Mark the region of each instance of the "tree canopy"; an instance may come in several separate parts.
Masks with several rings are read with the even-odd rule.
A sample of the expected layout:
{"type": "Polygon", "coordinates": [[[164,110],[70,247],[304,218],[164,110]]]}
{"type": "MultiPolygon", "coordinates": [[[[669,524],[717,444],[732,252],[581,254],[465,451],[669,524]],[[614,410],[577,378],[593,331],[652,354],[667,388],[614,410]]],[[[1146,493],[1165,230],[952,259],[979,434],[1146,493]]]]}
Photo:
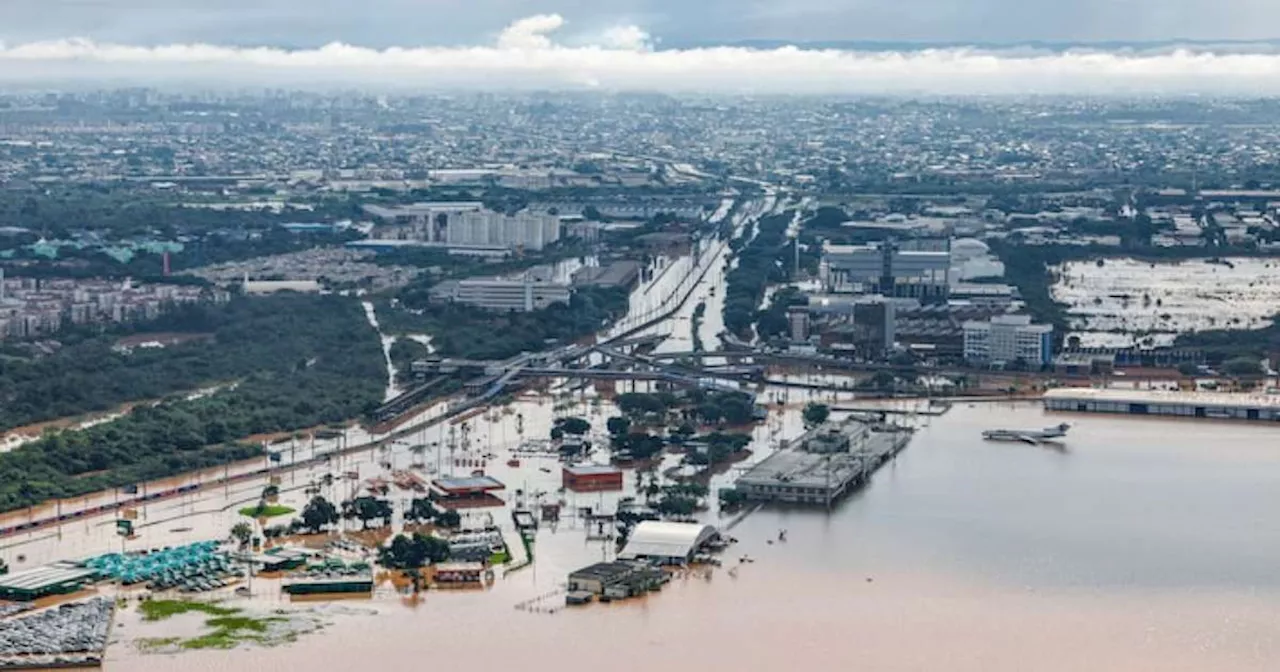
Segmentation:
{"type": "Polygon", "coordinates": [[[813,426],[820,425],[826,421],[830,415],[830,411],[829,407],[823,404],[813,403],[809,403],[805,408],[803,412],[803,418],[806,425],[813,426]]]}
{"type": "Polygon", "coordinates": [[[318,533],[327,527],[339,523],[340,517],[337,508],[330,502],[323,497],[317,496],[312,498],[302,511],[301,520],[302,525],[312,533],[318,533]]]}
{"type": "MultiPolygon", "coordinates": [[[[190,362],[190,379],[218,378],[217,372],[240,371],[244,375],[233,386],[197,399],[172,398],[153,405],[140,405],[121,418],[84,429],[54,432],[0,456],[0,510],[12,510],[57,497],[72,497],[263,455],[262,445],[235,442],[251,435],[284,432],[347,420],[368,411],[382,400],[385,370],[378,341],[356,300],[339,297],[281,296],[262,303],[248,298],[234,310],[248,311],[248,318],[217,328],[219,347],[190,362]],[[234,363],[218,362],[224,356],[234,363]]],[[[81,393],[87,390],[122,396],[129,390],[114,387],[109,368],[81,378],[81,393]]],[[[20,390],[11,394],[30,402],[64,388],[62,383],[25,378],[20,390]]],[[[92,361],[83,362],[92,371],[92,361]]]]}
{"type": "MultiPolygon", "coordinates": [[[[65,347],[50,356],[34,359],[0,358],[0,430],[42,421],[111,410],[127,402],[162,398],[213,384],[233,382],[248,378],[250,387],[275,386],[262,381],[316,377],[332,370],[348,377],[358,399],[369,393],[364,383],[382,379],[385,373],[375,333],[355,300],[334,296],[281,295],[266,297],[237,297],[224,306],[205,304],[184,305],[136,330],[138,334],[160,333],[189,335],[197,337],[162,348],[137,348],[127,351],[114,347],[113,339],[103,336],[65,347]]],[[[288,394],[291,400],[307,399],[309,403],[340,403],[331,399],[340,390],[317,391],[315,396],[288,394]]]]}
{"type": "Polygon", "coordinates": [[[392,569],[416,569],[430,564],[442,562],[449,558],[450,549],[447,541],[436,537],[416,533],[410,536],[402,534],[396,536],[387,547],[380,549],[378,560],[379,564],[392,569]]]}

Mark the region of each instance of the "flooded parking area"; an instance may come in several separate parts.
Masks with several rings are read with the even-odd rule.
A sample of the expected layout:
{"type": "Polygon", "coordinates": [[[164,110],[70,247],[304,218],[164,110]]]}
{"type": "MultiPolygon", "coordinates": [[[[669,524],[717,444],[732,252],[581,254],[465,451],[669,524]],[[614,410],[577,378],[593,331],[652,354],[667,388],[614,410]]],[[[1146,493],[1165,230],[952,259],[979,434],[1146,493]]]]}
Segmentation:
{"type": "MultiPolygon", "coordinates": [[[[1280,455],[1275,428],[1243,424],[1050,414],[1032,403],[957,403],[943,416],[903,416],[919,429],[909,448],[872,478],[869,485],[831,509],[766,506],[735,525],[722,569],[678,575],[663,591],[629,602],[564,609],[562,590],[569,571],[616,556],[611,541],[591,538],[592,526],[575,513],[583,509],[610,510],[642,483],[628,467],[622,492],[560,493],[559,463],[521,448],[547,435],[556,416],[586,417],[597,434],[615,407],[593,386],[516,400],[456,424],[428,428],[410,440],[431,446],[424,456],[411,453],[408,442],[348,456],[328,468],[371,475],[419,461],[443,472],[468,472],[453,460],[486,460],[486,472],[505,483],[505,507],[467,514],[511,528],[511,508],[564,498],[562,519],[536,532],[533,565],[500,575],[490,588],[406,594],[383,584],[361,601],[295,603],[281,593],[279,580],[254,579],[251,596],[225,602],[251,616],[286,611],[289,618],[323,621],[324,633],[277,646],[187,651],[135,643],[202,636],[201,619],[143,624],[131,606],[116,617],[125,626],[107,649],[107,670],[282,670],[363,666],[373,658],[386,670],[419,670],[424,655],[458,661],[482,651],[494,665],[576,669],[605,665],[622,670],[701,667],[765,670],[796,664],[847,667],[855,662],[879,670],[1180,670],[1271,671],[1280,654],[1280,586],[1272,567],[1280,541],[1257,532],[1280,524],[1280,455]],[[1055,448],[983,441],[980,433],[992,427],[1037,428],[1071,422],[1069,438],[1055,448]],[[452,425],[460,441],[453,453],[443,449],[452,425]]],[[[171,544],[192,537],[223,536],[234,514],[200,514],[253,494],[248,483],[244,494],[203,492],[195,500],[149,504],[135,545],[171,544]],[[185,509],[195,515],[160,523],[185,509]]],[[[809,392],[776,390],[761,395],[773,408],[769,420],[753,428],[752,456],[711,478],[712,492],[767,455],[779,441],[803,432],[800,414],[809,392]]],[[[20,546],[34,561],[120,548],[109,527],[77,521],[20,546]]],[[[284,477],[280,502],[296,507],[318,470],[284,477]]],[[[698,517],[718,526],[734,520],[713,505],[698,517]]],[[[334,484],[331,496],[344,497],[346,484],[334,484]]]]}
{"type": "MultiPolygon", "coordinates": [[[[1256,531],[1276,526],[1280,496],[1271,485],[1280,474],[1274,427],[1048,414],[1035,404],[961,404],[943,416],[914,418],[919,430],[910,447],[858,492],[831,510],[777,506],[753,512],[731,531],[740,541],[725,554],[723,569],[680,575],[660,592],[638,600],[568,609],[531,609],[529,605],[563,603],[562,587],[569,571],[614,556],[607,542],[589,539],[587,524],[570,517],[536,532],[534,565],[505,575],[484,591],[433,591],[412,597],[381,589],[354,610],[326,613],[325,635],[274,648],[156,655],[113,644],[106,669],[272,670],[357,667],[377,658],[381,670],[419,670],[424,655],[458,661],[483,651],[491,664],[549,669],[779,669],[800,664],[844,669],[855,663],[875,670],[1218,670],[1247,672],[1272,670],[1280,652],[1280,587],[1272,568],[1280,542],[1256,531]],[[1036,428],[1065,420],[1075,425],[1062,445],[1054,448],[982,441],[981,430],[996,426],[1036,428]]],[[[504,457],[523,415],[526,431],[545,427],[553,405],[519,402],[508,412],[476,417],[476,442],[504,457]]],[[[774,436],[800,432],[799,409],[785,408],[755,430],[765,455],[774,436]]],[[[554,489],[555,477],[533,466],[500,477],[528,493],[554,489]]],[[[610,506],[621,493],[578,494],[565,511],[588,505],[610,506]]],[[[259,608],[286,605],[268,583],[254,590],[259,608]]],[[[702,516],[716,525],[732,520],[713,509],[702,516]]],[[[625,491],[634,492],[635,481],[628,473],[625,491]]],[[[733,480],[733,470],[713,481],[733,480]]]]}
{"type": "Polygon", "coordinates": [[[1215,260],[1198,259],[1174,262],[1150,262],[1127,258],[1069,262],[1051,269],[1059,279],[1051,289],[1054,300],[1068,305],[1071,324],[1083,347],[1163,346],[1171,344],[1178,334],[1213,329],[1258,329],[1268,326],[1280,307],[1280,259],[1231,257],[1215,260]]]}

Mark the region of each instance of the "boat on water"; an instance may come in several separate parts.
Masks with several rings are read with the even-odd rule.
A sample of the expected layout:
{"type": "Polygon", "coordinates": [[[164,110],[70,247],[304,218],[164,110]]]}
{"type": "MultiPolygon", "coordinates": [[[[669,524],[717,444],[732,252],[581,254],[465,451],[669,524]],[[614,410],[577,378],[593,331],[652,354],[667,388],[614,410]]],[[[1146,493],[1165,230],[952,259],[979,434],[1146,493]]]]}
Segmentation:
{"type": "Polygon", "coordinates": [[[994,429],[984,431],[982,435],[984,439],[994,441],[1018,441],[1035,445],[1047,442],[1051,442],[1065,437],[1070,427],[1066,422],[1056,426],[1037,430],[994,429]]]}

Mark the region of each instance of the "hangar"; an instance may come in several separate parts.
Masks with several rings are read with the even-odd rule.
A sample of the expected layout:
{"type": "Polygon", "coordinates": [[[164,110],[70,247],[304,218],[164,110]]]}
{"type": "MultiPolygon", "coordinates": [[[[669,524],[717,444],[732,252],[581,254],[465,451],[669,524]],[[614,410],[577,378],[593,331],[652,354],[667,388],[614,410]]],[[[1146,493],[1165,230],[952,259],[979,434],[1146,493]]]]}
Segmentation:
{"type": "Polygon", "coordinates": [[[683,523],[660,521],[644,521],[636,525],[623,549],[617,557],[622,560],[647,560],[665,564],[685,564],[709,542],[717,538],[719,534],[714,526],[694,523],[683,523]]]}

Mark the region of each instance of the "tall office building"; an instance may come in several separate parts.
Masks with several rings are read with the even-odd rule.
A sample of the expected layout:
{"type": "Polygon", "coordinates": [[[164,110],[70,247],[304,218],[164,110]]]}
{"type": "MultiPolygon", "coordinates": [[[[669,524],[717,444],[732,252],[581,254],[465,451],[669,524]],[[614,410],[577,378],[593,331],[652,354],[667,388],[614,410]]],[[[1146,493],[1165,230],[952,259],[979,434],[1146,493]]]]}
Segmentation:
{"type": "Polygon", "coordinates": [[[1053,329],[1052,325],[1034,324],[1028,315],[1001,315],[986,321],[970,321],[963,323],[965,360],[978,364],[1000,364],[1005,365],[1021,360],[1029,366],[1038,368],[1049,364],[1052,360],[1052,339],[1053,329]]]}
{"type": "Polygon", "coordinates": [[[560,221],[557,215],[539,214],[523,211],[512,216],[486,210],[475,212],[463,212],[450,219],[446,232],[445,242],[452,246],[480,246],[514,248],[522,248],[528,250],[540,250],[560,240],[560,221]]]}
{"type": "Polygon", "coordinates": [[[808,341],[810,336],[810,317],[807,307],[793,307],[788,310],[788,318],[790,330],[790,339],[792,342],[799,343],[808,341]]]}

